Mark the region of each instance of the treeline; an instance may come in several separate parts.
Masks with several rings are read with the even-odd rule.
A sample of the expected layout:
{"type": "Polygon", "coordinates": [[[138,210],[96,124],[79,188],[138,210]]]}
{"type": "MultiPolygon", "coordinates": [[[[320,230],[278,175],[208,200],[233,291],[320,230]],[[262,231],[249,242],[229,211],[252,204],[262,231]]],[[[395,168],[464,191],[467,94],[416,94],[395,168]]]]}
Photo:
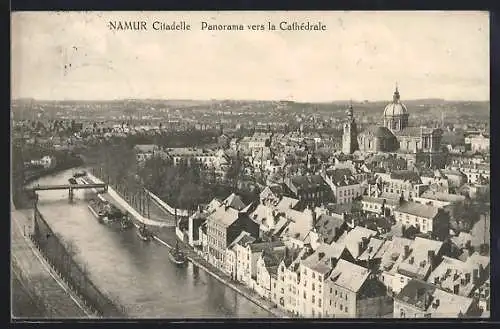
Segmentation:
{"type": "Polygon", "coordinates": [[[129,191],[133,193],[138,192],[144,187],[152,192],[173,207],[184,209],[195,210],[199,204],[207,203],[215,197],[224,198],[234,192],[240,195],[246,203],[257,200],[260,190],[236,183],[238,174],[241,169],[240,161],[235,161],[230,170],[233,179],[227,177],[223,180],[216,179],[215,169],[209,169],[198,163],[174,165],[171,159],[156,157],[151,158],[138,166],[133,148],[126,143],[117,144],[105,143],[100,145],[87,155],[87,160],[95,167],[103,167],[103,173],[112,185],[125,187],[129,191]]]}

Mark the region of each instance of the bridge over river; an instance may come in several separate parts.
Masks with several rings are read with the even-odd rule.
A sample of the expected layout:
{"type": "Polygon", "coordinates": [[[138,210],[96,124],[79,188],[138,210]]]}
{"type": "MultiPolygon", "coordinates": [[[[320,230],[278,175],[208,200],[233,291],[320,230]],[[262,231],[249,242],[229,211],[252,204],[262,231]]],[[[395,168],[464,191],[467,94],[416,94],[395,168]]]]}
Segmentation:
{"type": "MultiPolygon", "coordinates": [[[[122,305],[131,317],[142,318],[182,318],[271,317],[272,315],[216,280],[202,270],[190,264],[184,268],[178,268],[169,261],[167,248],[154,242],[144,242],[138,239],[133,230],[122,232],[98,223],[88,210],[85,195],[89,190],[75,190],[74,203],[67,203],[67,190],[52,190],[39,193],[39,208],[44,217],[54,231],[67,241],[72,241],[76,248],[76,260],[85,265],[92,280],[101,291],[122,305]]],[[[65,185],[72,174],[71,170],[37,180],[30,186],[43,185],[65,185]]]]}

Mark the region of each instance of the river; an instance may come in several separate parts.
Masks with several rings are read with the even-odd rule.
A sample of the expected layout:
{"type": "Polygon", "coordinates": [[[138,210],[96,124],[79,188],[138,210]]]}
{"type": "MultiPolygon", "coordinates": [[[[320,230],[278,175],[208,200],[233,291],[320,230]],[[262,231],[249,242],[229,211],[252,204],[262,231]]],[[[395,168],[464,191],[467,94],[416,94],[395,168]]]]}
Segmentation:
{"type": "MultiPolygon", "coordinates": [[[[137,318],[242,318],[271,317],[271,314],[221,283],[202,270],[190,263],[184,268],[175,267],[169,260],[166,248],[155,242],[142,242],[132,230],[122,232],[99,224],[89,211],[85,199],[85,191],[81,190],[75,192],[75,200],[73,204],[68,203],[68,191],[39,191],[39,209],[55,233],[76,246],[76,260],[87,268],[90,278],[101,291],[125,308],[130,317],[137,318]]],[[[39,179],[31,184],[64,184],[76,169],[66,171],[39,179]]]]}

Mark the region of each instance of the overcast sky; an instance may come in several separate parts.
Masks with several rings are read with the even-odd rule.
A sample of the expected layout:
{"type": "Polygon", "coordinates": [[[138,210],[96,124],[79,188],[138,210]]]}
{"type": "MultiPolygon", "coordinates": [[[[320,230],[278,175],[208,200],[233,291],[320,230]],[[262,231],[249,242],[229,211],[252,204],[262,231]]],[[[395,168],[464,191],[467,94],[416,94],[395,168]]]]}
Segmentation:
{"type": "Polygon", "coordinates": [[[12,13],[12,98],[61,99],[75,99],[88,100],[130,98],[195,99],[284,99],[300,101],[365,100],[391,100],[395,82],[399,85],[402,99],[429,98],[443,98],[451,100],[489,100],[489,18],[487,12],[275,12],[236,12],[230,13],[172,12],[40,13],[12,13]],[[325,32],[243,31],[201,31],[201,21],[220,24],[242,24],[289,21],[323,22],[327,27],[325,32]],[[148,22],[149,31],[109,31],[108,21],[143,20],[148,22]],[[191,31],[153,31],[150,27],[154,20],[169,22],[182,20],[191,25],[191,31]]]}

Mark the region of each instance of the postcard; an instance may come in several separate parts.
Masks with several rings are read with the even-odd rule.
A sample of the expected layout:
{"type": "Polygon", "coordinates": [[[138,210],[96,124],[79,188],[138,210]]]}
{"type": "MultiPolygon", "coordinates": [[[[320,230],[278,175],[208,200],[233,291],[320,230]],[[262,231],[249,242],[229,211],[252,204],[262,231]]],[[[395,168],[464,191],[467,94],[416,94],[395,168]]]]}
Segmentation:
{"type": "Polygon", "coordinates": [[[11,101],[11,250],[12,320],[95,319],[282,319],[490,318],[490,185],[489,16],[487,12],[415,12],[407,11],[375,12],[265,12],[12,12],[11,101]]]}

